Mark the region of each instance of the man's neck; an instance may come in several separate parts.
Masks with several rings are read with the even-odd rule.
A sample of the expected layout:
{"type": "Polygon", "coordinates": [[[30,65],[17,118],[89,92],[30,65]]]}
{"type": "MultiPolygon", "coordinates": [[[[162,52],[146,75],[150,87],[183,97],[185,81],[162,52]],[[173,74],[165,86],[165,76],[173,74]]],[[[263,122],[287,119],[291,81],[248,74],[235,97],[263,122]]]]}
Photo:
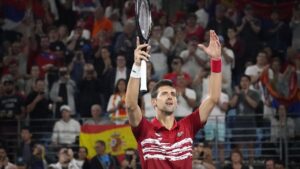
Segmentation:
{"type": "Polygon", "coordinates": [[[26,144],[30,144],[31,143],[31,139],[29,139],[23,142],[26,144]]]}
{"type": "Polygon", "coordinates": [[[164,115],[160,113],[158,113],[157,118],[158,120],[161,124],[163,126],[169,130],[173,127],[175,118],[174,115],[175,114],[169,115],[164,115]]]}
{"type": "Polygon", "coordinates": [[[122,71],[121,72],[125,71],[125,67],[126,69],[125,65],[124,67],[117,67],[118,71],[122,71]]]}

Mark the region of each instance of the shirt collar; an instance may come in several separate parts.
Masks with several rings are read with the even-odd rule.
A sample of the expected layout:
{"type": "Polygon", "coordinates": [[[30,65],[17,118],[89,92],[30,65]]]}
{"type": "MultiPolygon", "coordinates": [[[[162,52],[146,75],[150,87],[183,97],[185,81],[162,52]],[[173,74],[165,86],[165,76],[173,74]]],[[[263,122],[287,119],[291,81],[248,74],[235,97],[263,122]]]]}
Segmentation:
{"type": "MultiPolygon", "coordinates": [[[[157,130],[163,129],[167,130],[169,129],[165,129],[167,128],[161,124],[159,120],[155,117],[155,118],[152,119],[152,124],[154,125],[154,129],[157,130]]],[[[179,126],[176,120],[174,119],[173,127],[169,130],[174,130],[174,129],[179,127],[179,126]]]]}

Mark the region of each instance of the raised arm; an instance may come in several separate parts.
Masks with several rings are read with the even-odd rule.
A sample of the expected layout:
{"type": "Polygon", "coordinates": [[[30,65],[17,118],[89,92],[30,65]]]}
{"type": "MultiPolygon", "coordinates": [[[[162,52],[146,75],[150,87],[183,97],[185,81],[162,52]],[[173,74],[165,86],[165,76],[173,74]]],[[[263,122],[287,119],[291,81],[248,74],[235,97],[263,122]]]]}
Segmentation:
{"type": "Polygon", "coordinates": [[[148,44],[144,44],[140,45],[139,43],[139,39],[137,37],[137,46],[134,52],[134,64],[132,68],[129,80],[127,87],[126,96],[126,100],[125,100],[127,112],[128,113],[129,121],[130,125],[134,127],[138,126],[142,118],[142,114],[141,109],[138,105],[138,100],[140,81],[140,70],[141,60],[146,60],[147,62],[150,55],[148,54],[149,50],[149,46],[148,44]],[[147,47],[147,52],[143,51],[142,49],[147,47]]]}
{"type": "Polygon", "coordinates": [[[222,80],[221,65],[222,67],[221,56],[221,45],[219,41],[219,39],[215,32],[212,30],[210,30],[210,40],[208,48],[201,44],[197,45],[201,48],[202,48],[205,53],[210,56],[211,62],[211,74],[209,82],[209,93],[207,97],[201,104],[199,107],[200,119],[203,123],[207,121],[207,119],[211,112],[213,108],[218,102],[220,96],[221,90],[222,80]]]}

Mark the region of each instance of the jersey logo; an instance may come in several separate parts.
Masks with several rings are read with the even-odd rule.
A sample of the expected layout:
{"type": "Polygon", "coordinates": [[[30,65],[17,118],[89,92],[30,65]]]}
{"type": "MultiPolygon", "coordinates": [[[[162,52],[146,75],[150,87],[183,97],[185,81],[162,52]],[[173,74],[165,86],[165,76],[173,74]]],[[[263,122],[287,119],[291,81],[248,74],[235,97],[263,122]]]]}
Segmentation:
{"type": "Polygon", "coordinates": [[[182,131],[177,133],[177,137],[180,137],[185,133],[182,131]]]}

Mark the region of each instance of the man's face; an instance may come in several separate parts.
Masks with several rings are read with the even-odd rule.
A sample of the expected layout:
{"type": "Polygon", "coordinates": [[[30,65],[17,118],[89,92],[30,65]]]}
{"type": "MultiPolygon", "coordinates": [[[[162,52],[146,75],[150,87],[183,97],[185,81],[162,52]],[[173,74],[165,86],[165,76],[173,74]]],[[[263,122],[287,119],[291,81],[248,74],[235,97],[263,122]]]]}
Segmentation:
{"type": "Polygon", "coordinates": [[[274,169],[275,167],[274,161],[272,160],[268,160],[266,163],[266,169],[274,169]]]}
{"type": "Polygon", "coordinates": [[[98,106],[94,106],[95,107],[92,107],[91,111],[93,119],[94,118],[99,117],[101,113],[101,108],[98,106]]]}
{"type": "Polygon", "coordinates": [[[170,86],[163,86],[158,89],[158,94],[156,98],[152,100],[153,106],[155,107],[162,112],[166,113],[167,115],[171,115],[175,110],[177,106],[177,98],[176,89],[170,86]]]}
{"type": "Polygon", "coordinates": [[[85,159],[87,157],[87,153],[85,149],[84,148],[80,148],[78,152],[78,155],[79,159],[85,159]]]}
{"type": "Polygon", "coordinates": [[[24,129],[21,131],[21,137],[23,141],[27,141],[30,140],[32,135],[29,131],[30,130],[24,129]]]}
{"type": "Polygon", "coordinates": [[[260,52],[257,57],[256,62],[257,60],[257,64],[261,65],[265,65],[266,61],[267,63],[267,58],[266,53],[264,53],[260,52]]]}
{"type": "Polygon", "coordinates": [[[6,158],[7,154],[6,156],[6,151],[4,149],[0,148],[0,160],[4,158],[6,158]]]}
{"type": "Polygon", "coordinates": [[[246,77],[242,77],[240,83],[241,88],[244,89],[248,89],[250,84],[250,82],[248,78],[246,77]]]}
{"type": "Polygon", "coordinates": [[[98,156],[99,155],[103,155],[105,152],[105,146],[101,145],[103,144],[97,143],[96,142],[95,150],[98,156]]]}
{"type": "Polygon", "coordinates": [[[174,59],[171,64],[171,66],[173,71],[180,70],[182,65],[182,64],[180,59],[174,59]]]}
{"type": "Polygon", "coordinates": [[[124,56],[120,55],[117,57],[116,65],[117,63],[117,67],[122,68],[126,66],[126,60],[124,56]]]}
{"type": "Polygon", "coordinates": [[[36,87],[37,91],[40,92],[44,92],[45,86],[45,82],[40,80],[38,82],[37,80],[36,87]]]}

